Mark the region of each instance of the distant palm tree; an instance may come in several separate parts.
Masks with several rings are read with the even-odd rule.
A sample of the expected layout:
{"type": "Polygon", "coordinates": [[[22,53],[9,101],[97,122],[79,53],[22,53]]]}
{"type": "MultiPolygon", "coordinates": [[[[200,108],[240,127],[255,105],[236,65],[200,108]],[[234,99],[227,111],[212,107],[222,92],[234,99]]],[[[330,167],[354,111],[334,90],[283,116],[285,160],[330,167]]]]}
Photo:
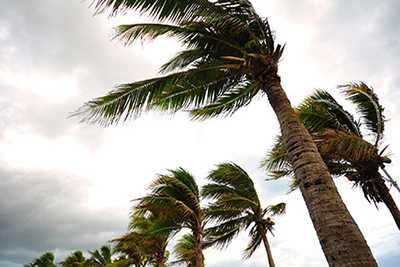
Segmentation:
{"type": "Polygon", "coordinates": [[[103,245],[98,251],[98,249],[91,251],[89,251],[90,256],[91,254],[90,260],[91,266],[98,267],[105,267],[110,264],[112,263],[113,259],[112,260],[113,253],[113,249],[109,246],[103,245]]]}
{"type": "Polygon", "coordinates": [[[47,252],[43,254],[38,258],[36,259],[31,263],[24,265],[26,267],[56,267],[55,258],[54,254],[51,252],[47,252]]]}
{"type": "Polygon", "coordinates": [[[212,199],[206,210],[206,217],[212,221],[218,222],[216,226],[206,229],[206,235],[210,244],[222,247],[226,247],[241,230],[249,229],[250,242],[244,252],[244,258],[250,258],[257,248],[263,243],[267,254],[269,266],[273,267],[275,266],[267,236],[268,231],[272,233],[274,224],[271,217],[275,215],[279,215],[285,212],[285,203],[264,207],[262,206],[252,180],[246,172],[240,167],[233,163],[226,163],[218,165],[209,175],[208,178],[212,183],[205,185],[202,190],[203,197],[212,199]]]}
{"type": "Polygon", "coordinates": [[[196,252],[195,267],[204,267],[204,258],[202,250],[204,223],[204,217],[200,202],[200,197],[199,190],[194,178],[190,173],[180,168],[175,170],[170,170],[168,175],[159,175],[155,181],[150,186],[151,192],[146,196],[140,199],[136,208],[136,214],[144,214],[148,213],[149,209],[159,209],[158,216],[159,220],[153,224],[153,234],[162,235],[166,233],[176,233],[185,228],[190,230],[195,239],[194,247],[196,252]]]}
{"type": "Polygon", "coordinates": [[[85,257],[81,251],[75,251],[65,258],[66,259],[60,262],[60,267],[89,267],[89,261],[85,257]]]}
{"type": "MultiPolygon", "coordinates": [[[[296,110],[300,119],[311,133],[320,152],[332,175],[337,176],[345,176],[357,186],[361,187],[366,199],[375,203],[383,202],[391,213],[400,230],[400,212],[385,183],[385,179],[397,188],[396,182],[389,176],[385,178],[380,174],[379,169],[385,170],[385,165],[391,162],[388,156],[383,155],[387,147],[382,148],[382,140],[384,132],[384,124],[385,120],[382,107],[377,96],[372,89],[363,83],[342,86],[343,92],[347,98],[355,107],[360,118],[358,121],[336,101],[328,92],[319,90],[304,100],[296,110]],[[370,141],[364,137],[373,137],[370,141]]],[[[280,137],[278,137],[276,143],[265,159],[263,164],[273,177],[277,179],[286,176],[295,176],[292,166],[289,162],[287,154],[280,137]]],[[[297,188],[297,182],[293,179],[292,189],[297,188]]]]}
{"type": "Polygon", "coordinates": [[[301,191],[327,260],[330,265],[365,266],[377,266],[373,256],[362,234],[345,206],[325,165],[311,137],[299,121],[281,84],[281,79],[278,73],[278,64],[283,52],[283,46],[275,43],[274,34],[267,19],[259,16],[249,0],[117,0],[92,0],[97,12],[111,10],[112,14],[116,14],[131,10],[147,13],[157,22],[123,25],[117,27],[117,36],[128,44],[140,39],[154,39],[161,36],[174,37],[185,48],[161,68],[162,76],[131,83],[121,84],[114,90],[85,104],[78,113],[83,116],[83,120],[108,125],[140,115],[144,111],[152,109],[174,112],[181,110],[190,110],[193,117],[203,119],[220,115],[229,115],[249,104],[257,95],[266,95],[279,121],[284,144],[289,152],[289,158],[300,184],[301,191]],[[325,192],[318,195],[314,192],[325,192]]]}
{"type": "Polygon", "coordinates": [[[112,266],[121,266],[123,261],[129,265],[138,266],[145,266],[149,264],[156,267],[164,267],[168,257],[168,252],[166,249],[170,235],[170,233],[162,234],[152,232],[160,230],[155,228],[156,220],[159,220],[158,216],[163,216],[160,214],[154,215],[154,210],[146,216],[139,216],[134,213],[131,218],[130,229],[131,231],[124,235],[112,241],[116,244],[115,251],[123,256],[115,261],[112,266]]]}
{"type": "Polygon", "coordinates": [[[175,260],[170,264],[173,265],[184,265],[187,267],[196,267],[196,256],[195,241],[196,243],[195,237],[191,234],[185,234],[178,240],[174,248],[175,260]]]}

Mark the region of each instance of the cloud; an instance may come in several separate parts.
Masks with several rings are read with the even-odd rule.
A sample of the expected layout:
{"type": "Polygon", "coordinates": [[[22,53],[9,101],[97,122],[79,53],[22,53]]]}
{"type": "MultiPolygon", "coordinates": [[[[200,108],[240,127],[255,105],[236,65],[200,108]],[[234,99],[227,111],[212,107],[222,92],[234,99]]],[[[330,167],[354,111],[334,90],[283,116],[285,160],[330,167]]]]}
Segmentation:
{"type": "MultiPolygon", "coordinates": [[[[108,20],[105,16],[92,16],[93,10],[87,8],[88,1],[11,1],[0,12],[0,145],[0,241],[0,261],[1,267],[25,263],[46,250],[54,250],[59,257],[74,249],[88,250],[99,246],[125,229],[131,204],[129,200],[141,195],[156,173],[180,166],[189,169],[202,185],[206,182],[204,178],[217,162],[233,161],[242,166],[253,178],[264,203],[268,204],[283,201],[288,202],[288,214],[277,220],[276,237],[271,238],[271,246],[279,266],[321,266],[326,264],[301,196],[297,193],[286,196],[287,182],[265,183],[266,174],[259,168],[259,163],[278,131],[276,119],[265,98],[259,99],[231,118],[210,120],[205,122],[191,122],[186,115],[179,113],[172,117],[156,113],[148,114],[134,122],[107,129],[77,123],[77,119],[66,119],[69,113],[91,98],[102,94],[117,83],[146,78],[155,74],[158,66],[177,49],[176,43],[162,40],[143,46],[139,44],[126,48],[109,40],[112,25],[121,22],[140,21],[138,17],[125,17],[108,20]]],[[[284,86],[293,104],[297,103],[316,87],[331,89],[344,82],[363,80],[376,88],[385,106],[388,117],[386,140],[391,142],[391,151],[400,151],[396,130],[400,127],[397,85],[400,81],[399,68],[399,2],[394,0],[378,3],[374,1],[320,1],[254,1],[258,11],[268,16],[280,42],[288,44],[280,68],[284,86]]],[[[382,265],[393,263],[399,252],[387,248],[397,248],[399,240],[392,234],[397,232],[389,214],[384,207],[377,211],[363,199],[361,193],[351,189],[349,184],[339,181],[340,192],[382,265]]],[[[241,258],[242,247],[248,240],[243,235],[225,251],[207,251],[207,263],[211,266],[265,266],[264,253],[261,248],[251,260],[243,262],[241,258]]],[[[396,175],[399,169],[395,166],[388,169],[396,175]]],[[[393,166],[400,158],[395,153],[393,166]]]]}
{"type": "Polygon", "coordinates": [[[7,241],[0,244],[0,259],[5,259],[18,263],[25,263],[37,256],[42,252],[50,250],[69,251],[79,248],[83,250],[92,249],[102,243],[115,237],[126,229],[127,217],[125,210],[93,209],[88,205],[89,185],[86,180],[58,173],[26,172],[1,168],[0,173],[0,240],[7,241]]]}

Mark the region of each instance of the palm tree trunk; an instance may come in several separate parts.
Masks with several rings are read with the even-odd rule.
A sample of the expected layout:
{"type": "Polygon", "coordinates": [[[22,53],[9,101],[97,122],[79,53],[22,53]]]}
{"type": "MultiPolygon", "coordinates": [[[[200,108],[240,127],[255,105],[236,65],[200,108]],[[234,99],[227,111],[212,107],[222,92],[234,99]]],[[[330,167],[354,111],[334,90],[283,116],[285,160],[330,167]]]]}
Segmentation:
{"type": "Polygon", "coordinates": [[[388,181],[400,192],[400,188],[398,184],[397,183],[386,170],[384,165],[382,163],[382,167],[381,165],[380,167],[387,177],[388,181]]]}
{"type": "Polygon", "coordinates": [[[385,204],[389,210],[396,224],[400,231],[400,212],[385,183],[383,179],[378,179],[377,181],[377,185],[379,192],[379,194],[385,204]]]}
{"type": "Polygon", "coordinates": [[[263,230],[262,233],[262,239],[267,255],[269,267],[275,267],[275,264],[272,255],[271,249],[267,238],[267,234],[265,230],[263,230]]]}
{"type": "Polygon", "coordinates": [[[202,231],[199,231],[196,235],[196,242],[195,246],[196,252],[196,267],[204,267],[204,257],[202,249],[202,239],[203,235],[202,231]]]}
{"type": "Polygon", "coordinates": [[[305,128],[299,121],[280,83],[280,76],[275,80],[265,91],[268,96],[269,101],[276,114],[279,122],[284,143],[288,152],[289,160],[294,169],[295,175],[299,182],[301,192],[305,201],[310,216],[329,266],[343,266],[350,267],[357,266],[361,267],[378,266],[367,243],[358,227],[343,202],[338,192],[330,174],[317,149],[310,135],[305,128]]]}

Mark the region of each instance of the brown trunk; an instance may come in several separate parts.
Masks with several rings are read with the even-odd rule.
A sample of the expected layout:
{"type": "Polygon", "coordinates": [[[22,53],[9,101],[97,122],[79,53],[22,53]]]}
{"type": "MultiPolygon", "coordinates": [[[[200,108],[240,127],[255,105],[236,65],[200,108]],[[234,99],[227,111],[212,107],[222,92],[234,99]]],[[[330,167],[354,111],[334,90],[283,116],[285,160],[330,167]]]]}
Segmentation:
{"type": "Polygon", "coordinates": [[[285,93],[280,84],[280,79],[278,76],[277,79],[266,91],[270,103],[275,112],[279,122],[284,143],[288,152],[289,159],[294,169],[295,175],[299,182],[301,192],[305,201],[307,208],[329,266],[344,266],[349,267],[357,266],[361,267],[378,266],[361,232],[343,202],[338,192],[330,174],[317,149],[310,135],[299,121],[285,93]]]}
{"type": "Polygon", "coordinates": [[[202,232],[198,232],[196,236],[196,242],[195,246],[196,252],[196,262],[195,266],[198,267],[204,267],[204,256],[202,250],[202,238],[203,234],[202,232]]]}
{"type": "Polygon", "coordinates": [[[272,254],[268,241],[267,237],[266,233],[267,234],[265,230],[263,230],[262,233],[262,239],[267,255],[269,267],[275,267],[275,264],[273,259],[272,254]]]}
{"type": "Polygon", "coordinates": [[[379,192],[380,196],[392,215],[393,218],[399,230],[400,230],[400,212],[385,183],[383,179],[378,179],[377,185],[379,192]]]}

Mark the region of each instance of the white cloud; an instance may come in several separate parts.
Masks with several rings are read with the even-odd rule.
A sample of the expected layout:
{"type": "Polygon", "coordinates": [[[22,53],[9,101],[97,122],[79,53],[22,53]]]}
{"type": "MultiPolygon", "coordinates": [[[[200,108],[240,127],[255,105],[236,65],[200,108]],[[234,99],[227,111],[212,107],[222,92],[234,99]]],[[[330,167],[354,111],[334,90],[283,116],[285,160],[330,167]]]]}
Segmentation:
{"type": "MultiPolygon", "coordinates": [[[[265,98],[259,99],[233,117],[193,123],[182,112],[171,116],[155,113],[147,114],[135,121],[107,129],[80,124],[65,116],[91,97],[102,94],[115,83],[147,78],[155,74],[159,65],[178,49],[178,45],[169,39],[126,47],[109,40],[112,25],[144,19],[137,16],[129,16],[108,20],[106,16],[93,16],[85,4],[76,2],[48,1],[32,6],[27,1],[15,2],[9,9],[0,11],[0,59],[4,59],[0,65],[0,114],[2,129],[0,133],[0,167],[7,170],[8,186],[17,207],[41,212],[50,218],[46,246],[38,246],[32,240],[44,231],[40,220],[20,232],[14,227],[37,217],[16,217],[17,225],[11,221],[4,222],[6,232],[14,233],[13,247],[0,248],[0,260],[21,262],[45,249],[84,249],[104,243],[115,233],[125,229],[132,199],[140,196],[157,173],[163,173],[166,169],[181,166],[192,172],[203,185],[206,174],[219,162],[235,161],[250,173],[265,204],[283,201],[288,202],[288,213],[277,220],[276,236],[270,238],[273,252],[278,266],[325,266],[326,262],[299,192],[286,195],[286,182],[264,183],[265,175],[257,166],[278,131],[276,119],[265,98]],[[53,226],[63,220],[74,221],[67,232],[53,226]],[[40,202],[48,200],[54,205],[41,210],[40,202]],[[12,180],[15,173],[29,178],[12,180]],[[49,194],[41,198],[40,191],[49,194]],[[50,182],[52,174],[56,183],[50,182]],[[66,213],[66,208],[75,212],[66,213]]],[[[302,1],[254,1],[260,13],[268,16],[280,42],[288,44],[280,69],[284,84],[293,103],[297,103],[317,86],[332,89],[337,84],[352,81],[363,80],[374,85],[387,109],[388,118],[386,139],[393,153],[400,150],[400,143],[396,139],[400,125],[395,85],[400,78],[397,72],[400,49],[393,37],[399,30],[391,24],[398,19],[392,14],[398,4],[394,1],[376,6],[374,2],[367,1],[364,8],[377,9],[371,17],[354,3],[310,0],[302,1]]],[[[395,254],[400,240],[392,234],[397,232],[389,214],[383,206],[377,211],[363,199],[361,192],[341,179],[338,184],[342,195],[377,257],[395,254]]],[[[261,248],[250,261],[241,262],[242,249],[248,241],[243,234],[226,251],[206,251],[207,263],[211,266],[265,266],[266,259],[261,248]]],[[[394,175],[400,172],[396,165],[400,158],[394,153],[394,166],[389,169],[394,175]]],[[[10,205],[0,205],[4,214],[12,219],[10,205]]],[[[397,202],[400,203],[399,194],[393,192],[397,202]]]]}

